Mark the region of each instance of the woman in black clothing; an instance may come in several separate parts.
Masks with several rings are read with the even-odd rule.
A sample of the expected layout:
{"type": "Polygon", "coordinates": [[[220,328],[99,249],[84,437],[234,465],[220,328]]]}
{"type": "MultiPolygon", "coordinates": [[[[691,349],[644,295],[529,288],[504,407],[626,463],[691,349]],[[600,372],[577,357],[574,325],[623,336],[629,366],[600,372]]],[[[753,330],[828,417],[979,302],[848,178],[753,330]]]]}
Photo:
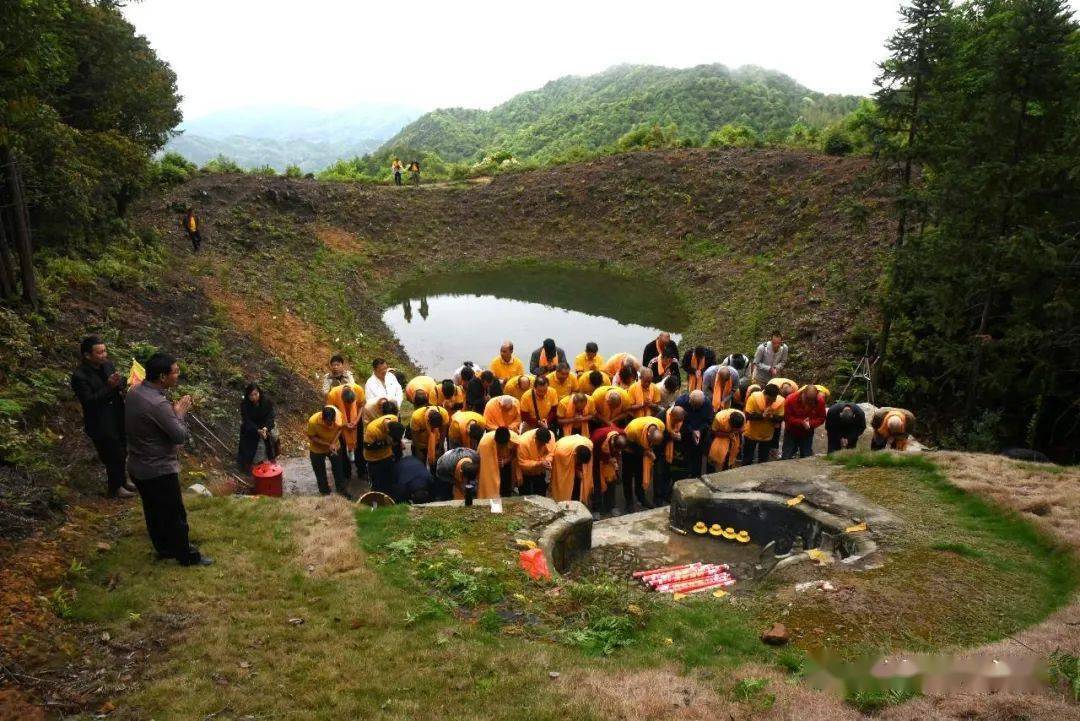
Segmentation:
{"type": "Polygon", "coordinates": [[[265,454],[268,461],[276,458],[278,433],[275,427],[275,414],[274,405],[257,384],[251,383],[246,387],[241,405],[241,422],[238,457],[238,463],[242,471],[246,473],[250,471],[260,442],[265,444],[265,454]]]}

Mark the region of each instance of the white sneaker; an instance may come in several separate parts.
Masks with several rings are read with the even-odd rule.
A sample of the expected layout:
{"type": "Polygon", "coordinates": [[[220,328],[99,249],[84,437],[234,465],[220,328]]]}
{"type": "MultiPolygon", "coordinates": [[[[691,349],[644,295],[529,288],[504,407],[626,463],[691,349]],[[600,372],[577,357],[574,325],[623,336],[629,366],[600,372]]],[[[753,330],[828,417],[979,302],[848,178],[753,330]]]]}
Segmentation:
{"type": "Polygon", "coordinates": [[[138,492],[132,492],[122,485],[117,491],[117,498],[131,498],[136,496],[138,492]]]}

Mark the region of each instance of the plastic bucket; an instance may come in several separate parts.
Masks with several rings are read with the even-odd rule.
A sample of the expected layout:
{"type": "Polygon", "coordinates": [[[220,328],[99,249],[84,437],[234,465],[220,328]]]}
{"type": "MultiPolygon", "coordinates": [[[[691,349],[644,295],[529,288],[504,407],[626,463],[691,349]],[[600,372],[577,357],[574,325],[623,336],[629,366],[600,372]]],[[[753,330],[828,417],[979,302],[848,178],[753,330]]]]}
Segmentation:
{"type": "Polygon", "coordinates": [[[255,466],[252,470],[255,486],[255,493],[259,495],[281,497],[283,493],[283,468],[272,461],[266,461],[255,466]]]}

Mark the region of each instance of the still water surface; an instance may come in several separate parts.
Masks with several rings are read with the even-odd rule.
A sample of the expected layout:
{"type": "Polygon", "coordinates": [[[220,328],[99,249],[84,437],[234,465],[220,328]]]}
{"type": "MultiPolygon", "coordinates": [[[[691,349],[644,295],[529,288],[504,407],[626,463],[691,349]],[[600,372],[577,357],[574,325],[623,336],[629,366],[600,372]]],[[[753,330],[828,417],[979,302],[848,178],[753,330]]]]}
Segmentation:
{"type": "Polygon", "coordinates": [[[448,377],[467,359],[485,367],[497,353],[504,338],[515,342],[515,354],[527,364],[532,351],[547,337],[554,338],[571,362],[589,340],[597,342],[604,357],[623,350],[636,356],[661,329],[671,332],[677,342],[687,319],[677,299],[652,278],[627,278],[598,271],[558,269],[532,265],[496,271],[462,273],[416,281],[397,289],[382,319],[394,332],[415,364],[437,379],[448,377]]]}

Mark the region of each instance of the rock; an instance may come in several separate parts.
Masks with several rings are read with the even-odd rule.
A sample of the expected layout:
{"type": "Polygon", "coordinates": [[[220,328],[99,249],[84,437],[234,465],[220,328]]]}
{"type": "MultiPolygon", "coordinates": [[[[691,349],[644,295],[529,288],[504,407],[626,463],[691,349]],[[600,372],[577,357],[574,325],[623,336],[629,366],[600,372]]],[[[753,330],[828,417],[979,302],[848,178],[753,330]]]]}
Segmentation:
{"type": "Polygon", "coordinates": [[[761,634],[761,639],[764,643],[775,646],[780,646],[785,644],[790,640],[790,635],[785,625],[781,623],[775,623],[761,634]]]}
{"type": "Polygon", "coordinates": [[[103,553],[108,552],[112,547],[110,543],[104,542],[98,542],[95,547],[99,553],[103,553]]]}
{"type": "Polygon", "coordinates": [[[548,672],[549,678],[554,680],[559,678],[561,676],[560,672],[554,671],[550,671],[548,672]]]}

